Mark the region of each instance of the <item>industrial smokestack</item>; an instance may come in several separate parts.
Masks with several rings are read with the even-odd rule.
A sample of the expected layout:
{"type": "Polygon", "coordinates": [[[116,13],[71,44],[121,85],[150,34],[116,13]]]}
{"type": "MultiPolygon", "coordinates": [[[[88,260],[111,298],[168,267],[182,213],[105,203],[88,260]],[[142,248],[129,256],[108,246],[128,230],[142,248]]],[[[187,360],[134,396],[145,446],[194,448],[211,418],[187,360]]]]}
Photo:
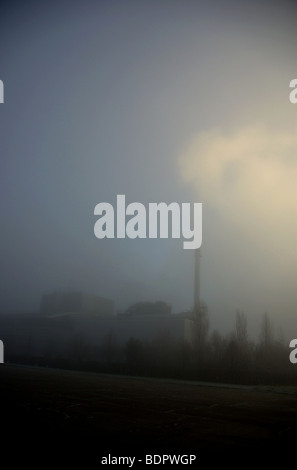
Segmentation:
{"type": "Polygon", "coordinates": [[[195,250],[195,268],[194,289],[194,315],[198,314],[200,310],[200,263],[201,253],[200,248],[199,248],[195,250]]]}

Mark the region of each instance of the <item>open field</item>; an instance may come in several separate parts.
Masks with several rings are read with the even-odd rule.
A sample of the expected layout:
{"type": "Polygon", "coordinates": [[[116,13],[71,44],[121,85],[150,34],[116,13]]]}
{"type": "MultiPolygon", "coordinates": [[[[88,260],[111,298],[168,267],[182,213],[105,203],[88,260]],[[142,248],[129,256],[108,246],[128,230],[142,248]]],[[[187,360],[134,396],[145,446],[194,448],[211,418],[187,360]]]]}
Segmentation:
{"type": "Polygon", "coordinates": [[[103,375],[88,373],[15,366],[5,364],[0,367],[1,455],[6,454],[9,463],[29,463],[32,468],[43,468],[42,461],[56,463],[58,469],[63,464],[81,463],[87,468],[98,468],[103,456],[144,456],[151,453],[164,454],[196,454],[198,465],[216,463],[227,461],[229,468],[237,468],[241,461],[270,463],[280,459],[283,464],[294,464],[294,448],[297,443],[297,388],[242,387],[220,386],[165,380],[103,375]],[[42,453],[42,459],[38,455],[38,451],[42,453]]]}

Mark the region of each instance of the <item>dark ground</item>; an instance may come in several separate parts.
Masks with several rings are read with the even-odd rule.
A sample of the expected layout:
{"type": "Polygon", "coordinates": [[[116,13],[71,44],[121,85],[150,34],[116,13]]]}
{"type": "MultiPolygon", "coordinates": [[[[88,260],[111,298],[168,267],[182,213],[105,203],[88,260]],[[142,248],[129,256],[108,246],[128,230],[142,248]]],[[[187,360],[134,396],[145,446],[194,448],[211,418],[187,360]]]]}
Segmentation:
{"type": "MultiPolygon", "coordinates": [[[[1,458],[1,463],[6,459],[9,468],[14,464],[41,469],[53,464],[58,469],[65,467],[102,468],[101,459],[105,456],[136,456],[145,458],[145,454],[197,454],[195,468],[204,468],[213,464],[226,465],[230,468],[241,468],[243,463],[255,466],[272,463],[293,466],[297,461],[297,388],[268,388],[217,386],[178,381],[102,375],[97,374],[16,366],[5,364],[0,366],[1,458]]],[[[136,462],[133,468],[138,468],[142,465],[136,462]]]]}

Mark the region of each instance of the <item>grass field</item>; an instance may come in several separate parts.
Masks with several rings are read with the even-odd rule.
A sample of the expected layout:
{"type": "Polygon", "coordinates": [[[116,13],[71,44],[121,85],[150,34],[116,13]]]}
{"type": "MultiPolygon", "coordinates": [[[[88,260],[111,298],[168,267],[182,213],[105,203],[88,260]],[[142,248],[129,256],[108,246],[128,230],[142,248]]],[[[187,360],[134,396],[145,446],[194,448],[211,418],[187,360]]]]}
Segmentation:
{"type": "MultiPolygon", "coordinates": [[[[237,468],[242,462],[257,463],[269,463],[279,461],[284,465],[294,465],[294,448],[297,443],[297,390],[293,387],[280,388],[270,387],[241,387],[134,377],[114,376],[40,368],[15,366],[5,364],[0,367],[1,459],[7,456],[9,464],[29,464],[31,468],[44,468],[45,462],[60,468],[77,464],[87,468],[99,468],[103,456],[144,456],[148,454],[197,454],[196,466],[205,468],[205,464],[227,463],[229,468],[237,468]]],[[[134,468],[141,465],[135,462],[134,468]]]]}

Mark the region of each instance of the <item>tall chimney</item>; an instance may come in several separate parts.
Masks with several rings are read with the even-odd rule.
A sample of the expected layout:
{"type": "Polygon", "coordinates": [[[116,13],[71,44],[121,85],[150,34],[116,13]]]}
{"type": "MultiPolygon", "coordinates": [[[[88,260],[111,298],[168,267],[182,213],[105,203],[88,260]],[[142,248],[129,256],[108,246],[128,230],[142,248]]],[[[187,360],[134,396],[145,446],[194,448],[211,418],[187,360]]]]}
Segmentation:
{"type": "Polygon", "coordinates": [[[194,291],[194,315],[198,314],[200,310],[200,263],[201,253],[200,248],[199,248],[195,250],[195,270],[194,291]]]}

